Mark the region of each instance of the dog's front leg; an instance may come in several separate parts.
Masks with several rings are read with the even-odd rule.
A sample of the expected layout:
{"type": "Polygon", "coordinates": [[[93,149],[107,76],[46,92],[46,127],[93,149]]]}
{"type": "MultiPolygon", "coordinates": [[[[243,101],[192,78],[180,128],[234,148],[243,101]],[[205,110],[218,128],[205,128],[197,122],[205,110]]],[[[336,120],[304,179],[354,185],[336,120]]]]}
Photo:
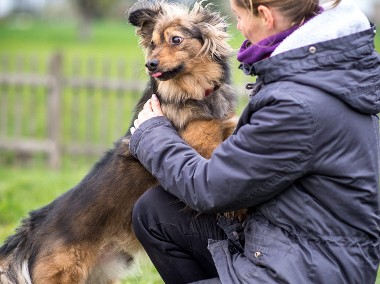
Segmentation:
{"type": "Polygon", "coordinates": [[[191,122],[182,130],[180,132],[181,137],[201,155],[207,159],[211,157],[212,153],[219,144],[223,141],[224,137],[224,129],[223,124],[221,120],[213,119],[215,120],[196,120],[191,122]]]}

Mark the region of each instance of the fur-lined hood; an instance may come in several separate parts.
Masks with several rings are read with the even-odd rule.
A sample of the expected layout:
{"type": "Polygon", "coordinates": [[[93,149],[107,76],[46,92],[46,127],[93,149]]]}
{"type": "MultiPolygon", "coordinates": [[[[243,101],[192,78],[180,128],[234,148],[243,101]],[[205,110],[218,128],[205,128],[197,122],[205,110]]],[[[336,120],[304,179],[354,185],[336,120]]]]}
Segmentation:
{"type": "Polygon", "coordinates": [[[335,96],[357,110],[364,113],[376,114],[380,112],[380,58],[374,47],[374,37],[376,30],[360,10],[349,0],[343,0],[337,7],[331,8],[328,3],[324,5],[325,11],[312,19],[295,31],[278,46],[269,59],[260,61],[253,65],[253,73],[259,76],[258,80],[266,84],[277,81],[290,81],[321,89],[335,96]]]}

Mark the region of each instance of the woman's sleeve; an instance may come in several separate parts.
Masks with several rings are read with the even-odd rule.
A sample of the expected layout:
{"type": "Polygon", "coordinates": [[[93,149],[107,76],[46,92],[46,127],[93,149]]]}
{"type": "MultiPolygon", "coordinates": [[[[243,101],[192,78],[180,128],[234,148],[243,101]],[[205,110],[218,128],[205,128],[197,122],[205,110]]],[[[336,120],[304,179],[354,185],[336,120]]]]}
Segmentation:
{"type": "Polygon", "coordinates": [[[249,122],[240,127],[237,132],[222,143],[214,152],[209,160],[203,158],[180,138],[176,131],[165,117],[156,117],[145,122],[139,127],[131,138],[130,147],[131,152],[158,180],[165,189],[183,201],[191,207],[201,212],[221,212],[254,206],[274,197],[296,180],[307,172],[313,149],[312,117],[303,105],[293,100],[285,100],[280,103],[275,103],[264,107],[251,115],[249,122]]]}

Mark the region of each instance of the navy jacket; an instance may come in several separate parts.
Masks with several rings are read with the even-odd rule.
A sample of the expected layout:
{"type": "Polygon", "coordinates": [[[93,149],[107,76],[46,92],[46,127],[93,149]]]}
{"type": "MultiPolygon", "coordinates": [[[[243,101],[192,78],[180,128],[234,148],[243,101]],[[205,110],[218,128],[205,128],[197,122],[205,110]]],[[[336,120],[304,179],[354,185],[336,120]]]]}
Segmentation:
{"type": "Polygon", "coordinates": [[[288,42],[319,25],[325,27],[326,21],[323,17],[328,17],[344,23],[343,12],[353,23],[349,30],[341,33],[339,23],[330,27],[338,32],[338,36],[284,51],[251,66],[249,71],[258,76],[255,91],[242,115],[235,133],[218,147],[209,160],[204,159],[182,140],[166,118],[157,117],[144,122],[136,131],[130,141],[130,150],[157,179],[164,188],[200,212],[222,212],[249,207],[249,216],[245,226],[245,245],[243,253],[229,250],[228,241],[210,242],[209,247],[216,264],[221,283],[374,283],[379,262],[380,217],[379,207],[379,130],[377,114],[380,110],[380,59],[373,46],[374,28],[352,16],[352,7],[343,0],[342,4],[315,17],[290,36],[288,42]]]}

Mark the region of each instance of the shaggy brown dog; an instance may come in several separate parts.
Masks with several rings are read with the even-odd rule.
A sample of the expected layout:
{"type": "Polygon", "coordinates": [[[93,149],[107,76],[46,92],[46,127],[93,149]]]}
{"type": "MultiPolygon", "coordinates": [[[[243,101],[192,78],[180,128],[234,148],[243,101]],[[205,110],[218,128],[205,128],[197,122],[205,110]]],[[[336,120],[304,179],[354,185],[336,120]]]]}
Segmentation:
{"type": "MultiPolygon", "coordinates": [[[[142,248],[133,233],[131,223],[131,211],[136,200],[147,190],[158,183],[129,152],[129,142],[130,132],[114,144],[114,148],[108,151],[80,183],[48,205],[31,213],[17,230],[16,234],[9,237],[0,250],[0,283],[32,283],[37,284],[72,283],[110,283],[121,278],[120,272],[125,272],[131,265],[136,255],[142,248]]],[[[226,24],[223,18],[207,6],[196,3],[191,10],[184,6],[162,2],[137,2],[128,12],[129,22],[136,27],[136,31],[146,55],[146,67],[151,78],[143,95],[136,107],[136,114],[140,111],[143,105],[154,92],[158,95],[163,111],[185,140],[207,159],[222,140],[231,133],[234,125],[230,120],[236,106],[236,98],[229,84],[228,58],[231,51],[227,41],[226,24]]]]}

